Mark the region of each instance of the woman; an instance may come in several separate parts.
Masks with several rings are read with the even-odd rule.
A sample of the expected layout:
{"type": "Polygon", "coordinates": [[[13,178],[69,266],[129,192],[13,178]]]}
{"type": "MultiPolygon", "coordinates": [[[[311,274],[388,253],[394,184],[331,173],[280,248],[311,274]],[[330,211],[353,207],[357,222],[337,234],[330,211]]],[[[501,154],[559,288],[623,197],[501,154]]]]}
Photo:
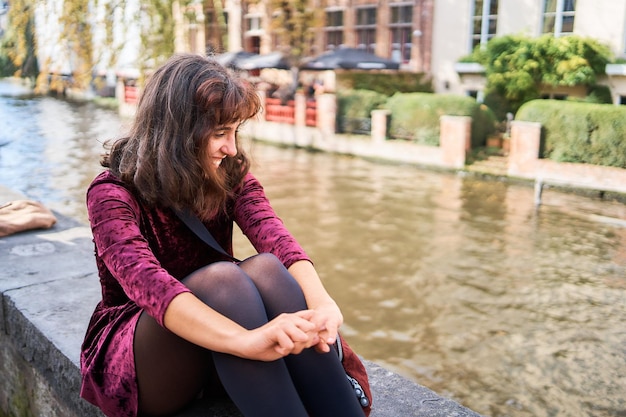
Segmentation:
{"type": "Polygon", "coordinates": [[[87,191],[87,206],[96,249],[96,260],[102,288],[102,299],[95,309],[82,347],[81,364],[83,379],[81,396],[100,407],[109,416],[157,416],[174,414],[202,394],[209,395],[225,391],[245,416],[297,417],[364,416],[335,351],[330,351],[342,321],[340,309],[325,290],[309,258],[274,213],[259,182],[249,172],[249,162],[238,146],[237,132],[240,125],[257,114],[261,106],[253,87],[229,73],[214,60],[192,55],[176,55],[154,73],[146,85],[129,135],[112,143],[101,164],[108,169],[94,180],[87,191]],[[177,215],[181,211],[193,212],[231,255],[233,222],[237,224],[260,254],[238,263],[206,245],[177,215]]]}

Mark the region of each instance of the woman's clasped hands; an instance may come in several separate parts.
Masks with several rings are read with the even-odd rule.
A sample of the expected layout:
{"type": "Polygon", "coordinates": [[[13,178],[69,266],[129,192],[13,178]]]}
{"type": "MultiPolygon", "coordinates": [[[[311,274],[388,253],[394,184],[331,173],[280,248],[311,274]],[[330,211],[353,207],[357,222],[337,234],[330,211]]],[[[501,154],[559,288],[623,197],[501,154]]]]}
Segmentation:
{"type": "Polygon", "coordinates": [[[279,359],[290,354],[299,354],[305,349],[313,347],[320,353],[329,352],[332,344],[336,342],[337,332],[342,320],[341,314],[336,306],[322,307],[290,313],[283,313],[259,328],[248,331],[246,337],[248,342],[242,345],[250,349],[241,356],[256,360],[271,361],[279,359]]]}

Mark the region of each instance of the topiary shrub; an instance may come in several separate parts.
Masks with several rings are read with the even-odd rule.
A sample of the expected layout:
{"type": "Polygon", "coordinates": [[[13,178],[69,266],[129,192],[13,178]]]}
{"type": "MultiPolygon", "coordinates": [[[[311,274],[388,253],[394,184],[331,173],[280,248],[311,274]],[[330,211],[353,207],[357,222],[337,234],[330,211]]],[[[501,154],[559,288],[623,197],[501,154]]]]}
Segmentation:
{"type": "Polygon", "coordinates": [[[534,100],[523,105],[516,114],[516,119],[526,121],[537,122],[542,125],[542,148],[541,157],[561,162],[586,163],[590,164],[626,168],[626,141],[623,136],[626,131],[626,108],[622,106],[551,100],[534,100]]]}
{"type": "Polygon", "coordinates": [[[369,118],[371,111],[380,107],[387,100],[387,96],[373,91],[360,89],[362,90],[353,90],[341,91],[337,93],[337,97],[338,115],[353,118],[369,118]]]}
{"type": "Polygon", "coordinates": [[[495,131],[496,119],[492,111],[487,106],[477,103],[472,97],[423,93],[398,93],[389,98],[383,107],[391,111],[390,136],[394,138],[410,140],[420,144],[439,146],[440,117],[444,115],[457,116],[469,116],[472,120],[472,128],[471,132],[473,148],[485,146],[486,138],[495,131]]]}
{"type": "Polygon", "coordinates": [[[346,133],[369,134],[371,127],[371,111],[379,108],[387,100],[387,96],[373,91],[365,90],[343,90],[336,93],[337,101],[337,125],[340,133],[346,133]]]}
{"type": "Polygon", "coordinates": [[[345,72],[338,72],[336,75],[338,90],[346,89],[359,90],[371,90],[385,95],[390,96],[398,92],[433,92],[432,82],[424,73],[395,72],[347,71],[345,72]]]}

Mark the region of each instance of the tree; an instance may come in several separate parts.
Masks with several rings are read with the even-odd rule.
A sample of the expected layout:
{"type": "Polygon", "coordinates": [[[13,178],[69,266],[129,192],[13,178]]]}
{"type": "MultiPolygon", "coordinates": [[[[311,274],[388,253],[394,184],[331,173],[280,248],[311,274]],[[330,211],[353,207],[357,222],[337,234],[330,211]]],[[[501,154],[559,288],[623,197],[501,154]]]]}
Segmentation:
{"type": "Polygon", "coordinates": [[[2,54],[7,56],[10,61],[4,64],[7,70],[16,70],[12,75],[25,78],[36,78],[39,71],[36,55],[36,40],[34,30],[34,12],[35,2],[32,0],[16,0],[11,2],[11,6],[8,12],[8,17],[9,27],[5,39],[3,39],[2,54]]]}
{"type": "Polygon", "coordinates": [[[159,66],[162,62],[173,54],[175,49],[175,23],[173,13],[173,0],[149,0],[142,2],[143,20],[144,24],[141,37],[142,43],[142,52],[143,56],[141,60],[143,66],[142,70],[149,69],[153,69],[159,66]]]}
{"type": "Polygon", "coordinates": [[[304,0],[289,1],[273,0],[270,3],[270,13],[271,19],[269,27],[275,37],[277,45],[282,48],[283,55],[291,67],[292,79],[289,94],[293,95],[297,88],[299,75],[299,65],[302,59],[309,50],[314,40],[315,34],[314,29],[320,27],[323,23],[322,7],[310,7],[310,1],[304,0]]]}
{"type": "Polygon", "coordinates": [[[316,11],[321,9],[309,7],[309,1],[305,0],[288,1],[276,0],[271,0],[270,5],[271,18],[270,27],[277,39],[278,44],[287,48],[283,51],[292,66],[297,66],[304,55],[308,50],[314,39],[314,33],[313,29],[317,27],[321,24],[321,17],[316,11]]]}
{"type": "Polygon", "coordinates": [[[538,38],[531,38],[515,35],[492,38],[483,49],[478,47],[473,53],[471,58],[485,67],[487,82],[486,93],[503,97],[508,103],[511,111],[516,111],[523,103],[539,97],[541,88],[545,86],[569,86],[584,85],[590,87],[595,85],[599,74],[603,74],[607,63],[611,61],[611,53],[608,47],[591,38],[585,38],[573,35],[556,38],[550,35],[545,35],[538,38]]]}
{"type": "Polygon", "coordinates": [[[93,38],[92,25],[89,18],[89,0],[65,0],[63,4],[63,12],[59,19],[59,23],[62,27],[62,38],[67,44],[69,49],[68,54],[70,60],[73,64],[71,68],[73,80],[72,81],[72,86],[78,89],[83,90],[87,89],[92,79],[94,63],[93,48],[93,38]]]}

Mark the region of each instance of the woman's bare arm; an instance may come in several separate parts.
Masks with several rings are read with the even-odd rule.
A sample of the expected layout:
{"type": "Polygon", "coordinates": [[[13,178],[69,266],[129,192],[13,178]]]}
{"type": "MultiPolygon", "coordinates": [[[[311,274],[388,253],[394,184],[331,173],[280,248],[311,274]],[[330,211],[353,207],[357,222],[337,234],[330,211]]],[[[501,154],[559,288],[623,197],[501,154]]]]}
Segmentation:
{"type": "Polygon", "coordinates": [[[316,270],[311,262],[305,260],[296,262],[290,266],[288,270],[294,277],[302,288],[308,306],[315,311],[315,315],[312,320],[317,324],[320,335],[320,343],[316,346],[318,350],[325,352],[329,351],[330,347],[336,340],[338,330],[343,322],[343,317],[339,308],[335,302],[326,290],[316,270]]]}
{"type": "Polygon", "coordinates": [[[298,354],[305,348],[313,346],[319,343],[319,338],[315,329],[315,324],[309,321],[315,312],[308,310],[290,314],[282,314],[265,325],[253,330],[248,330],[208,306],[191,293],[187,292],[178,295],[172,299],[165,313],[164,320],[165,325],[170,331],[191,342],[211,350],[230,354],[250,359],[269,361],[275,360],[292,353],[298,354]]]}

